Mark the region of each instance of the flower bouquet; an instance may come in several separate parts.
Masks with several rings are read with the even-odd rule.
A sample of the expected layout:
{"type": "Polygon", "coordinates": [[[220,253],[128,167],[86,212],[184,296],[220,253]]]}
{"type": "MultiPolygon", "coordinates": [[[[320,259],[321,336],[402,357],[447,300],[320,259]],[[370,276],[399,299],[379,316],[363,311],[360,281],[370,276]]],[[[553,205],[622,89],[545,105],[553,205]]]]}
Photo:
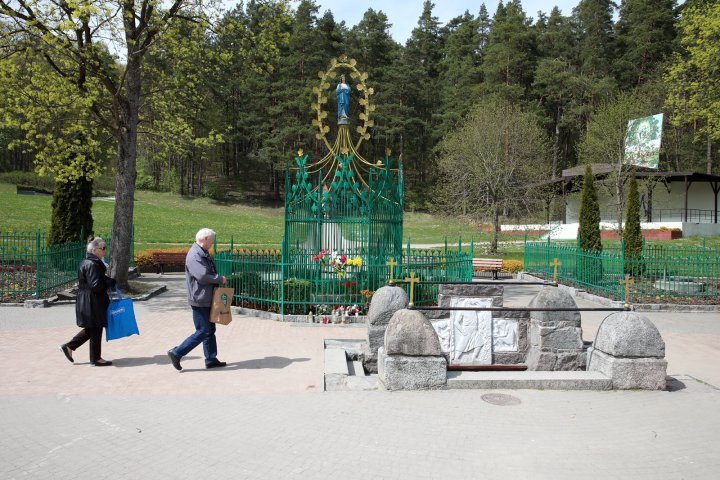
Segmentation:
{"type": "Polygon", "coordinates": [[[331,267],[338,277],[344,277],[349,270],[350,267],[361,267],[363,263],[362,258],[358,256],[351,258],[349,256],[333,251],[323,249],[317,254],[312,256],[313,261],[319,262],[326,266],[331,267]]]}

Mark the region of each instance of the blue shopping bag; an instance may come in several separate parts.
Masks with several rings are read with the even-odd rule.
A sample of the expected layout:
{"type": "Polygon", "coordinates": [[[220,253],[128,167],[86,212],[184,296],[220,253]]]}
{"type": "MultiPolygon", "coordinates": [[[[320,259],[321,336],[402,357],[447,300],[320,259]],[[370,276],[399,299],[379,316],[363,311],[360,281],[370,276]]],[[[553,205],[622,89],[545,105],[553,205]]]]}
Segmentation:
{"type": "Polygon", "coordinates": [[[107,318],[106,341],[122,338],[135,334],[139,334],[134,312],[133,302],[130,298],[124,299],[116,287],[117,300],[111,299],[110,304],[107,310],[107,318]]]}

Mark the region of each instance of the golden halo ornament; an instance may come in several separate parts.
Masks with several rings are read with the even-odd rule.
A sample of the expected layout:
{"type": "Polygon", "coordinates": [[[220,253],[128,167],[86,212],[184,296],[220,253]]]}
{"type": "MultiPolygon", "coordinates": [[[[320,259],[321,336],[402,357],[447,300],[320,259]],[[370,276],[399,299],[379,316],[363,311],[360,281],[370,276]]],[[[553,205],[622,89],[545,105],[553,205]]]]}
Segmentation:
{"type": "Polygon", "coordinates": [[[335,76],[338,69],[350,69],[350,77],[357,82],[355,87],[357,91],[363,93],[358,102],[364,109],[357,117],[363,121],[362,125],[357,126],[356,130],[360,135],[353,149],[358,150],[363,140],[367,140],[371,137],[368,129],[374,127],[374,121],[369,118],[376,107],[371,103],[370,98],[374,93],[374,89],[366,84],[368,74],[357,69],[357,63],[355,59],[350,59],[345,55],[331,59],[330,68],[326,71],[318,71],[319,86],[313,87],[312,91],[316,98],[311,107],[316,112],[316,117],[311,123],[319,129],[315,136],[319,140],[323,140],[328,150],[334,151],[326,137],[330,130],[329,126],[324,123],[329,114],[322,108],[328,101],[327,93],[331,85],[330,80],[335,76]]]}

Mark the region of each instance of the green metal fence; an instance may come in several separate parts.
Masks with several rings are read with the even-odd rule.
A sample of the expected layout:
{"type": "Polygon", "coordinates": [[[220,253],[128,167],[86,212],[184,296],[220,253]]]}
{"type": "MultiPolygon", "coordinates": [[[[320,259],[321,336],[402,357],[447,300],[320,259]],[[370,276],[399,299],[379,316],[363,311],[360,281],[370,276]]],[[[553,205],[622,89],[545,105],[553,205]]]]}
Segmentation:
{"type": "Polygon", "coordinates": [[[656,245],[644,245],[642,254],[636,258],[625,257],[623,244],[613,245],[600,252],[583,250],[573,243],[525,242],[524,271],[546,278],[553,278],[555,258],[558,262],[557,277],[559,282],[575,286],[609,298],[637,303],[720,303],[720,247],[684,247],[656,245]],[[629,300],[625,298],[625,278],[627,274],[631,280],[629,300]]]}
{"type": "MultiPolygon", "coordinates": [[[[234,303],[241,306],[285,314],[306,314],[310,311],[328,311],[337,306],[349,307],[356,304],[365,313],[374,291],[387,283],[389,276],[388,258],[372,261],[361,251],[356,255],[362,259],[362,265],[349,267],[340,275],[326,264],[316,259],[317,252],[295,248],[283,256],[282,250],[247,250],[239,249],[218,252],[215,259],[219,274],[230,277],[229,285],[235,290],[234,303]]],[[[463,252],[462,248],[413,249],[408,246],[395,261],[397,261],[393,277],[403,279],[413,273],[422,280],[436,280],[470,281],[472,277],[472,248],[463,252]]],[[[431,305],[436,302],[438,285],[416,285],[415,290],[415,305],[431,305]]],[[[407,288],[406,284],[398,284],[407,288]]]]}
{"type": "MultiPolygon", "coordinates": [[[[28,299],[45,297],[77,281],[77,268],[85,255],[86,245],[85,241],[80,241],[57,245],[48,245],[48,234],[41,232],[0,232],[0,302],[20,302],[28,299]]],[[[108,244],[108,259],[112,253],[112,244],[110,235],[100,235],[108,244]]],[[[131,245],[131,264],[134,264],[134,230],[131,245]]]]}

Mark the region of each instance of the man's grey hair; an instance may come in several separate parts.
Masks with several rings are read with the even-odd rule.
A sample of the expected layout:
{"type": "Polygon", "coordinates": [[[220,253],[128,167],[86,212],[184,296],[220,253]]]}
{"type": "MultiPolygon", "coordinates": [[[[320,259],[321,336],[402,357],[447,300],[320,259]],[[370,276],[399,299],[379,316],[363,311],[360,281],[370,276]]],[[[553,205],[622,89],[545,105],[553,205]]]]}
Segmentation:
{"type": "Polygon", "coordinates": [[[94,237],[93,239],[89,241],[86,247],[86,252],[91,253],[95,249],[103,247],[101,246],[106,246],[106,242],[100,237],[94,237]]]}
{"type": "Polygon", "coordinates": [[[215,233],[212,229],[206,228],[201,228],[197,233],[195,238],[196,242],[198,242],[203,239],[206,238],[214,238],[216,235],[216,231],[215,233]]]}

